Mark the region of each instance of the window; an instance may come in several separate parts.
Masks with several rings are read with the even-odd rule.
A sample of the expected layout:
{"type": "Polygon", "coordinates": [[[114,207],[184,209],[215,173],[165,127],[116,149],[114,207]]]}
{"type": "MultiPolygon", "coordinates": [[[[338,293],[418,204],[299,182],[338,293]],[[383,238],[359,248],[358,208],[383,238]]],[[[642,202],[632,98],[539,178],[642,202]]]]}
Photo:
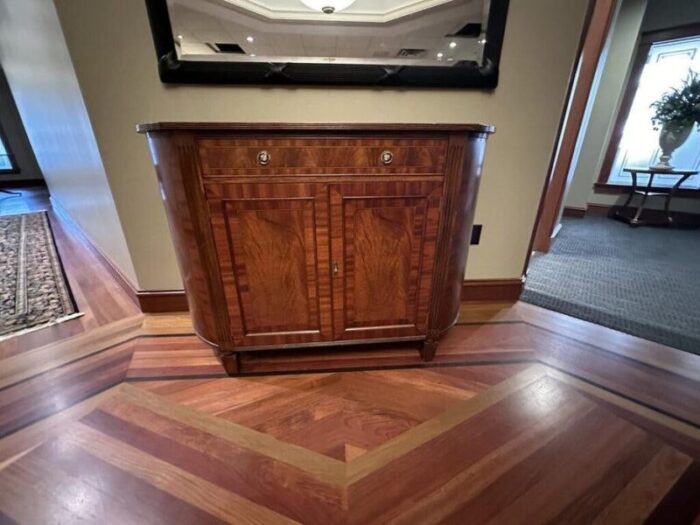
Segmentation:
{"type": "Polygon", "coordinates": [[[16,171],[16,167],[12,156],[8,150],[3,134],[0,131],[0,173],[5,172],[12,172],[16,171]]]}
{"type": "MultiPolygon", "coordinates": [[[[653,43],[648,48],[647,59],[643,67],[621,135],[610,170],[602,175],[607,175],[607,184],[622,185],[631,185],[631,176],[622,169],[633,166],[642,167],[656,164],[661,153],[658,144],[659,131],[653,129],[651,122],[653,111],[650,105],[671,88],[679,87],[688,74],[689,70],[700,71],[700,35],[653,43]]],[[[700,165],[700,132],[696,127],[687,141],[674,152],[671,164],[680,169],[698,169],[700,165]]],[[[669,187],[679,180],[677,176],[658,175],[654,176],[654,186],[669,187]]],[[[681,187],[685,189],[700,189],[700,175],[689,178],[681,187]]],[[[649,176],[640,174],[638,184],[646,184],[649,176]]]]}

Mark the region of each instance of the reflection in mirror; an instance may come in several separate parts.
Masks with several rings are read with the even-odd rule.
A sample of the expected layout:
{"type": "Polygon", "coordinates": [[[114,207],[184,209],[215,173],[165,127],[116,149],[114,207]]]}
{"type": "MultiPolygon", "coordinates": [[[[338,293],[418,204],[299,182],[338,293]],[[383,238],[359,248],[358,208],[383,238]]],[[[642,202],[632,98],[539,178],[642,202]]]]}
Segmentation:
{"type": "Polygon", "coordinates": [[[215,0],[169,0],[169,12],[179,60],[246,62],[328,63],[452,67],[468,62],[482,64],[488,17],[488,1],[481,0],[215,0]]]}
{"type": "Polygon", "coordinates": [[[508,0],[145,0],[153,33],[161,80],[170,83],[283,83],[494,88],[497,83],[500,52],[505,27],[508,0]]]}

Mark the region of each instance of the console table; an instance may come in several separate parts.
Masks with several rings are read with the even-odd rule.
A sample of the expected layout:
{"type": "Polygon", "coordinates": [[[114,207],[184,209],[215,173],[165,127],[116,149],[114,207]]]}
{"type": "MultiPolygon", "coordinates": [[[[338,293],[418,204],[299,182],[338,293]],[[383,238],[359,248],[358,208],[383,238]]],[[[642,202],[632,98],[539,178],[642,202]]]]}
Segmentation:
{"type": "Polygon", "coordinates": [[[622,206],[616,211],[613,217],[634,226],[638,226],[646,224],[663,225],[669,225],[673,224],[673,218],[670,211],[671,202],[674,196],[682,184],[690,177],[700,172],[689,170],[661,170],[649,168],[641,168],[632,167],[622,170],[631,174],[633,182],[626,200],[622,206]],[[649,196],[665,196],[665,203],[664,207],[665,219],[663,223],[651,223],[641,219],[647,199],[649,196]],[[680,177],[675,184],[666,192],[653,192],[653,182],[655,175],[672,175],[680,177]],[[633,216],[628,210],[632,211],[630,204],[635,195],[641,195],[642,199],[633,216]],[[649,178],[646,186],[639,189],[637,177],[639,173],[648,174],[649,178]]]}
{"type": "Polygon", "coordinates": [[[492,127],[481,125],[337,125],[317,124],[154,123],[138,125],[138,131],[146,134],[154,161],[195,328],[198,335],[217,349],[228,374],[240,373],[240,353],[325,346],[339,348],[348,344],[415,342],[425,360],[432,360],[440,337],[458,320],[464,271],[485,144],[492,127]]]}

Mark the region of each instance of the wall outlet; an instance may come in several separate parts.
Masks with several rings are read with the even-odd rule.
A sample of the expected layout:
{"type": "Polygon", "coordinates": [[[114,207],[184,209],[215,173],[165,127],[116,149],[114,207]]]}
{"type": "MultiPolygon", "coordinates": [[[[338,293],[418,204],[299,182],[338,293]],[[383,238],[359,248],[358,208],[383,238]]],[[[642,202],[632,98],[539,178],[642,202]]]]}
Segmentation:
{"type": "Polygon", "coordinates": [[[470,243],[472,245],[478,245],[480,241],[482,230],[482,225],[478,224],[473,225],[473,226],[470,243]]]}

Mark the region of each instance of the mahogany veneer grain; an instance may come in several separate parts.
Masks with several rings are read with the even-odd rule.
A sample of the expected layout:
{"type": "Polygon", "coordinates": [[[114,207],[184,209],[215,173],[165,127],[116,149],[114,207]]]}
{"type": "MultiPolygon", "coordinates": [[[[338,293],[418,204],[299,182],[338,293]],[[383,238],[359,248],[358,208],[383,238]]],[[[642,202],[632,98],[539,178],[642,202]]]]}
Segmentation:
{"type": "Polygon", "coordinates": [[[359,343],[423,341],[422,358],[432,360],[440,337],[454,324],[458,315],[466,257],[486,137],[494,129],[478,125],[264,125],[184,123],[140,124],[138,130],[147,134],[163,194],[196,332],[216,348],[230,374],[241,372],[241,352],[359,343]]]}

